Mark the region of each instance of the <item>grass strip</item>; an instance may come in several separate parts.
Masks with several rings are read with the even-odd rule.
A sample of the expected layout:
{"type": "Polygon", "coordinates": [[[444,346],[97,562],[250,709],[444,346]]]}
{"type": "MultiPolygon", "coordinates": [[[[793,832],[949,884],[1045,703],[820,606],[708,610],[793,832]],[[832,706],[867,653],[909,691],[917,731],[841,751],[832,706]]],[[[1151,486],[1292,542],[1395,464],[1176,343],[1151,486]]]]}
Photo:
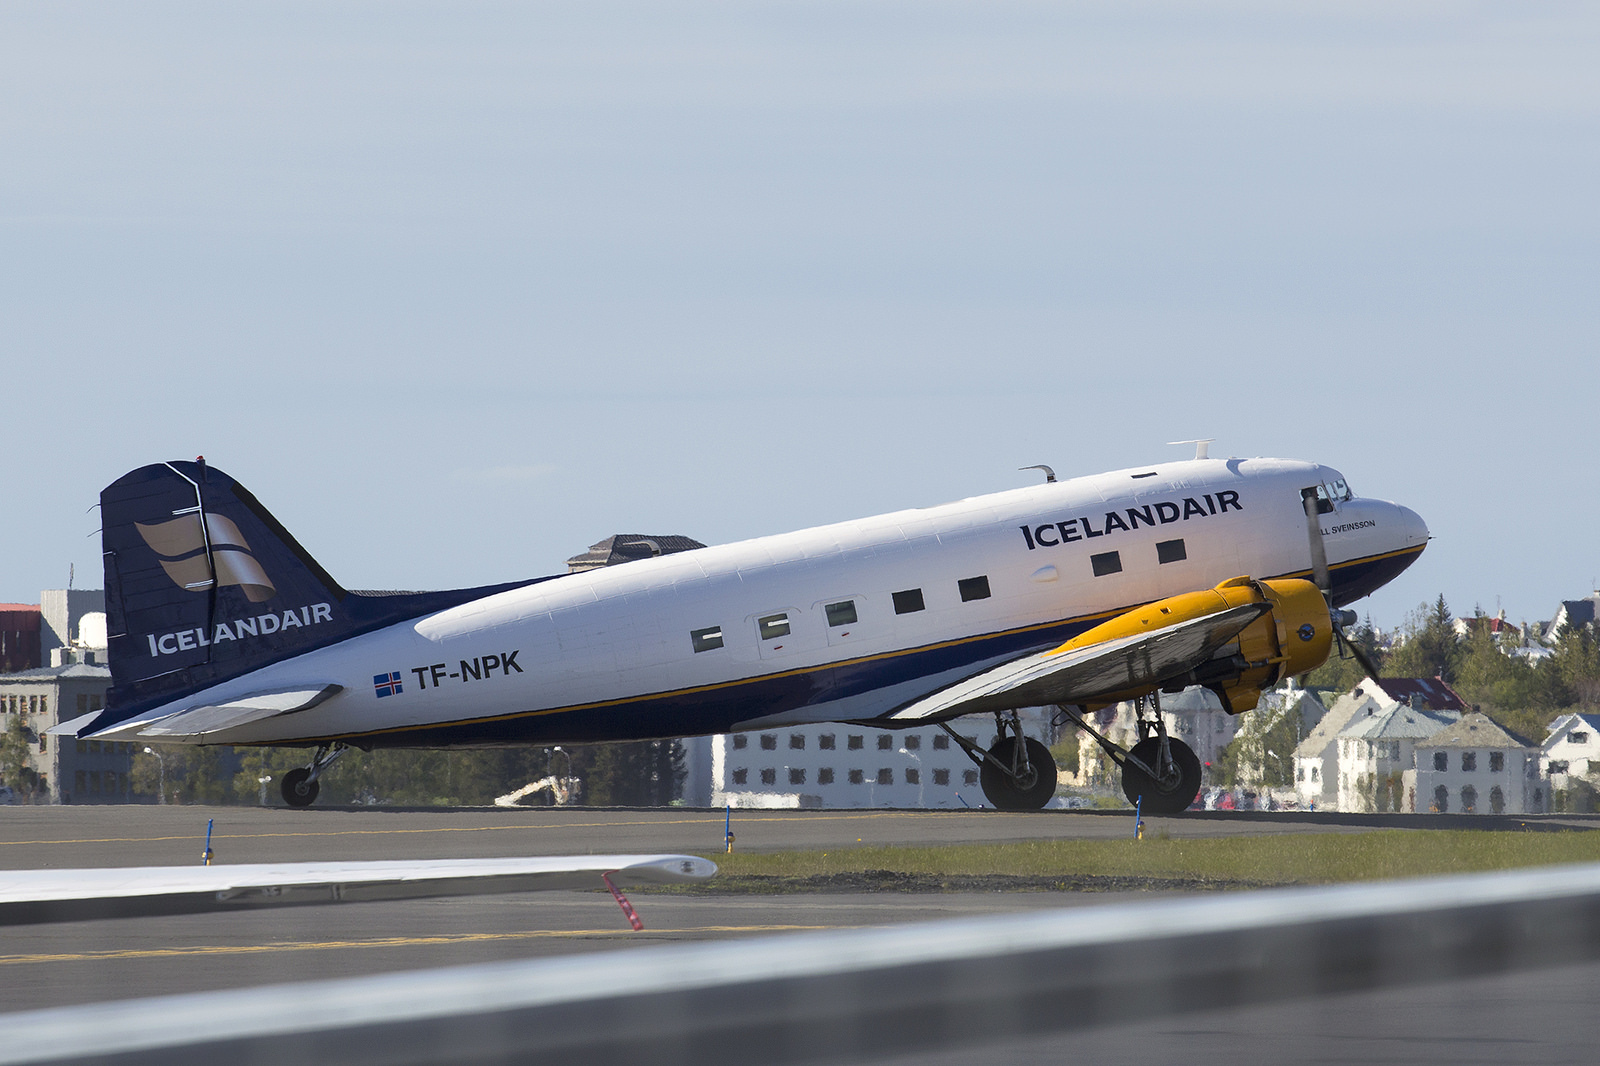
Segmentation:
{"type": "Polygon", "coordinates": [[[674,889],[692,894],[762,893],[834,891],[1019,891],[1192,890],[1348,882],[1476,872],[1580,862],[1600,862],[1600,832],[1541,833],[1457,830],[1426,831],[1381,830],[1363,833],[1329,833],[1187,839],[1080,840],[931,847],[849,847],[830,850],[714,855],[722,872],[708,884],[674,889]]]}

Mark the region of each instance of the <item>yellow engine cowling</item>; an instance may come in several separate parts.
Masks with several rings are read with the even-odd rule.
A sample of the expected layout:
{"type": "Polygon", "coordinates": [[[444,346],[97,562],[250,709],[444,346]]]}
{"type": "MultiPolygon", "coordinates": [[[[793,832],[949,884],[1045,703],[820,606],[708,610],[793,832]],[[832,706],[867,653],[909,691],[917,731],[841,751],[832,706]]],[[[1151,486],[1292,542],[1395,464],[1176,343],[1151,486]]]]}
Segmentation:
{"type": "MultiPolygon", "coordinates": [[[[1121,614],[1062,645],[1062,652],[1155,630],[1234,607],[1265,602],[1270,608],[1236,637],[1237,653],[1246,665],[1217,677],[1206,676],[1200,681],[1217,694],[1228,712],[1235,714],[1255,708],[1261,692],[1285,677],[1310,671],[1325,662],[1331,650],[1332,628],[1327,603],[1314,583],[1299,579],[1256,580],[1240,576],[1217,585],[1214,589],[1167,598],[1121,614]]],[[[1148,694],[1144,692],[1115,693],[1096,703],[1103,705],[1148,694]]]]}

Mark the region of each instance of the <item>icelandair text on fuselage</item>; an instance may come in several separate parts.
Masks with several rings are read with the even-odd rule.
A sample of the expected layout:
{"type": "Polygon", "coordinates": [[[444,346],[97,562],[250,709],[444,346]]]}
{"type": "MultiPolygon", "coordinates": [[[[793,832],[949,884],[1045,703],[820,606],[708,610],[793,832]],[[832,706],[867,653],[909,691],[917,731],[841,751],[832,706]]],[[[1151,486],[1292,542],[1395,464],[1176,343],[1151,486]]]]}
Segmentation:
{"type": "Polygon", "coordinates": [[[1232,510],[1243,511],[1238,492],[1228,490],[1204,495],[1200,498],[1186,497],[1180,502],[1164,501],[1105,513],[1098,530],[1089,516],[1033,526],[1020,526],[1029,550],[1104,536],[1115,531],[1132,531],[1142,524],[1153,526],[1217,515],[1232,510]]]}
{"type": "Polygon", "coordinates": [[[319,603],[230,622],[218,622],[208,636],[204,628],[194,628],[158,636],[147,635],[151,656],[176,654],[181,652],[224,642],[268,635],[298,627],[312,626],[332,620],[331,604],[319,603]]]}

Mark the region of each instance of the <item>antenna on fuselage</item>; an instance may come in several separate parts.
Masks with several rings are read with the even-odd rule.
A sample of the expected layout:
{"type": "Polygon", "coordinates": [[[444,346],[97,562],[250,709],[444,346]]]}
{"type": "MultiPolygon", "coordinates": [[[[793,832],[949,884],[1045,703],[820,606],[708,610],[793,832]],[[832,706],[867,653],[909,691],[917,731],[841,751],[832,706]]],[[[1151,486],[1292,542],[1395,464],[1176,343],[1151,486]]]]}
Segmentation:
{"type": "Polygon", "coordinates": [[[1209,444],[1214,442],[1216,438],[1167,442],[1168,446],[1192,444],[1196,446],[1194,459],[1199,460],[1209,459],[1209,444]]]}
{"type": "Polygon", "coordinates": [[[1041,464],[1036,464],[1019,468],[1017,469],[1021,470],[1036,469],[1044,471],[1046,476],[1046,483],[1055,483],[1057,478],[1053,470],[1049,465],[1041,464]]]}

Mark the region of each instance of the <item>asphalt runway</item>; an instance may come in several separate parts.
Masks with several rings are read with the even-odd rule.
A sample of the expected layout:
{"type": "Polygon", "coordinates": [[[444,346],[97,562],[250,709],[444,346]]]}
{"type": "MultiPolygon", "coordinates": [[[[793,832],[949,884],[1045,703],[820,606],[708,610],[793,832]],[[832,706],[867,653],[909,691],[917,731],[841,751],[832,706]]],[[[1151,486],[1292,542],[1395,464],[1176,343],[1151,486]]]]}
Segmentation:
{"type": "MultiPolygon", "coordinates": [[[[0,977],[8,1010],[581,952],[626,952],[657,944],[924,921],[1110,902],[1118,895],[1042,893],[907,893],[692,896],[634,894],[646,930],[634,934],[608,893],[596,890],[252,910],[235,913],[9,927],[0,934],[0,977]]],[[[722,849],[723,812],[679,809],[403,810],[81,806],[0,808],[0,869],[198,864],[208,817],[215,820],[213,845],[220,863],[342,859],[462,858],[607,852],[686,852],[715,858],[722,849]]],[[[1587,993],[1600,977],[1600,965],[1177,1018],[938,1056],[917,1055],[915,1062],[945,1066],[1003,1058],[1013,1063],[1190,1061],[1198,1063],[1309,1062],[1588,1062],[1594,1058],[1587,993]]],[[[1126,837],[1133,819],[1124,812],[735,811],[732,824],[739,850],[766,851],[882,845],[1126,837]]],[[[1185,837],[1360,831],[1382,827],[1593,829],[1596,818],[1507,819],[1222,812],[1196,814],[1146,821],[1147,831],[1185,837]]]]}

